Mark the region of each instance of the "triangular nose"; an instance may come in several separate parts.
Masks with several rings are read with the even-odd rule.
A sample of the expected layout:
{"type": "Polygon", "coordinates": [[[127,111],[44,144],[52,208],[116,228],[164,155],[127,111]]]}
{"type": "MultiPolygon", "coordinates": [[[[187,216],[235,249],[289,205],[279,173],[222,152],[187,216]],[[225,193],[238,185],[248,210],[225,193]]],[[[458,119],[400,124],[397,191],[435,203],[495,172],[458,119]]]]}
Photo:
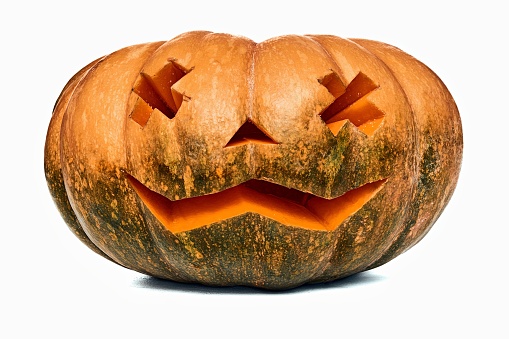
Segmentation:
{"type": "Polygon", "coordinates": [[[261,129],[252,121],[248,119],[244,123],[237,131],[230,140],[224,147],[229,147],[242,145],[250,143],[267,144],[279,144],[271,138],[268,134],[261,129]]]}

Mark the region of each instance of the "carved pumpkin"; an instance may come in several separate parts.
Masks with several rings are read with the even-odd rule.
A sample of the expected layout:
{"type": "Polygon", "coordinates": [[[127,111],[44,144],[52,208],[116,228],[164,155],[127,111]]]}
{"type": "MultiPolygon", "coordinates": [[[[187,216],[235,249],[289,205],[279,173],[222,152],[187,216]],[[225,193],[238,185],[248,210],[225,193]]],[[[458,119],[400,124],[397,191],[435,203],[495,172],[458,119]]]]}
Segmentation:
{"type": "Polygon", "coordinates": [[[68,82],[57,102],[48,131],[45,152],[45,170],[49,189],[66,223],[86,245],[103,256],[123,266],[152,276],[183,282],[197,282],[209,285],[246,285],[272,289],[284,289],[307,283],[330,281],[382,265],[418,242],[434,223],[449,200],[457,182],[462,154],[462,133],[459,115],[452,97],[437,76],[424,65],[398,49],[376,41],[344,39],[332,36],[284,36],[257,43],[243,37],[191,31],[166,42],[149,43],[124,48],[89,64],[68,82]]]}

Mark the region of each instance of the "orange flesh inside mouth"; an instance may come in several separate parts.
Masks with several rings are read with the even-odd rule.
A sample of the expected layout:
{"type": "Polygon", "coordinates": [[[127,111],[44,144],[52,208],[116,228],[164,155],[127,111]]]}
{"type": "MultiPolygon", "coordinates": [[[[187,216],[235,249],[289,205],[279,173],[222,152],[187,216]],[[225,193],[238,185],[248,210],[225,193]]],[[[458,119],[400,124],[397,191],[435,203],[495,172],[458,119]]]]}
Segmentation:
{"type": "Polygon", "coordinates": [[[312,230],[331,231],[338,227],[344,220],[357,211],[381,189],[386,179],[366,184],[333,199],[327,199],[265,181],[254,179],[220,192],[202,196],[173,201],[149,189],[132,176],[125,174],[128,181],[146,206],[157,219],[169,230],[174,233],[188,231],[250,212],[259,214],[289,226],[298,227],[312,230]]]}

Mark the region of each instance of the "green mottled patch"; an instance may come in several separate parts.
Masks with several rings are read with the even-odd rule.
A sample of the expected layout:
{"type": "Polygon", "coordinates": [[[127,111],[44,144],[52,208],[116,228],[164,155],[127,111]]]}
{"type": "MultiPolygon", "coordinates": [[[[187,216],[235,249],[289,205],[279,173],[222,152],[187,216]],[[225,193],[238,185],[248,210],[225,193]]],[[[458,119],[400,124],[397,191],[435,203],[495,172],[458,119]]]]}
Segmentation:
{"type": "Polygon", "coordinates": [[[72,194],[77,213],[83,218],[85,230],[94,244],[103,249],[118,263],[129,268],[145,273],[161,277],[168,274],[168,270],[161,260],[148,260],[148,258],[159,258],[160,254],[154,246],[151,236],[147,231],[143,217],[139,212],[135,201],[129,193],[130,188],[124,178],[118,176],[118,170],[110,168],[101,162],[98,178],[88,172],[84,166],[71,177],[72,194]],[[81,182],[91,182],[93,185],[86,184],[74,186],[72,182],[77,179],[81,182]],[[117,204],[111,204],[115,200],[117,204]]]}
{"type": "Polygon", "coordinates": [[[330,232],[320,232],[282,225],[278,222],[254,213],[248,213],[207,226],[176,234],[170,233],[152,214],[146,209],[149,227],[156,242],[160,244],[165,257],[178,271],[181,276],[189,276],[188,280],[210,285],[245,285],[273,289],[282,289],[300,285],[308,281],[315,274],[321,271],[330,254],[332,238],[330,232]]]}
{"type": "Polygon", "coordinates": [[[430,142],[427,146],[422,157],[420,165],[420,173],[418,185],[418,190],[427,192],[432,191],[435,185],[434,174],[438,166],[439,157],[436,148],[436,144],[430,142]]]}
{"type": "Polygon", "coordinates": [[[92,242],[84,231],[76,216],[76,215],[70,204],[60,168],[54,169],[51,164],[45,162],[46,181],[54,202],[62,217],[69,228],[78,238],[82,242],[93,251],[98,254],[109,260],[113,260],[108,256],[92,242]]]}

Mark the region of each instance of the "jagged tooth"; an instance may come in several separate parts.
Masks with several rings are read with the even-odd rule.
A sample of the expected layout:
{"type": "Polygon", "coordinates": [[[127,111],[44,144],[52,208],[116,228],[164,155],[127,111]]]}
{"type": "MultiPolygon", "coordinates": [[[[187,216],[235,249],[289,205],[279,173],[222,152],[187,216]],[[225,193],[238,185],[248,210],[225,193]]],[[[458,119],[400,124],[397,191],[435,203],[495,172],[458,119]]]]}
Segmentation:
{"type": "Polygon", "coordinates": [[[142,201],[156,218],[170,231],[175,234],[198,228],[250,212],[265,216],[288,226],[298,227],[311,230],[332,231],[341,225],[346,219],[364,206],[383,186],[387,179],[383,179],[363,185],[347,192],[340,196],[332,199],[327,199],[272,183],[255,180],[250,181],[213,194],[178,200],[171,200],[149,189],[131,175],[126,174],[127,179],[142,201]]]}
{"type": "Polygon", "coordinates": [[[335,137],[337,135],[343,126],[346,124],[347,120],[343,120],[335,122],[327,123],[327,125],[335,137]]]}

